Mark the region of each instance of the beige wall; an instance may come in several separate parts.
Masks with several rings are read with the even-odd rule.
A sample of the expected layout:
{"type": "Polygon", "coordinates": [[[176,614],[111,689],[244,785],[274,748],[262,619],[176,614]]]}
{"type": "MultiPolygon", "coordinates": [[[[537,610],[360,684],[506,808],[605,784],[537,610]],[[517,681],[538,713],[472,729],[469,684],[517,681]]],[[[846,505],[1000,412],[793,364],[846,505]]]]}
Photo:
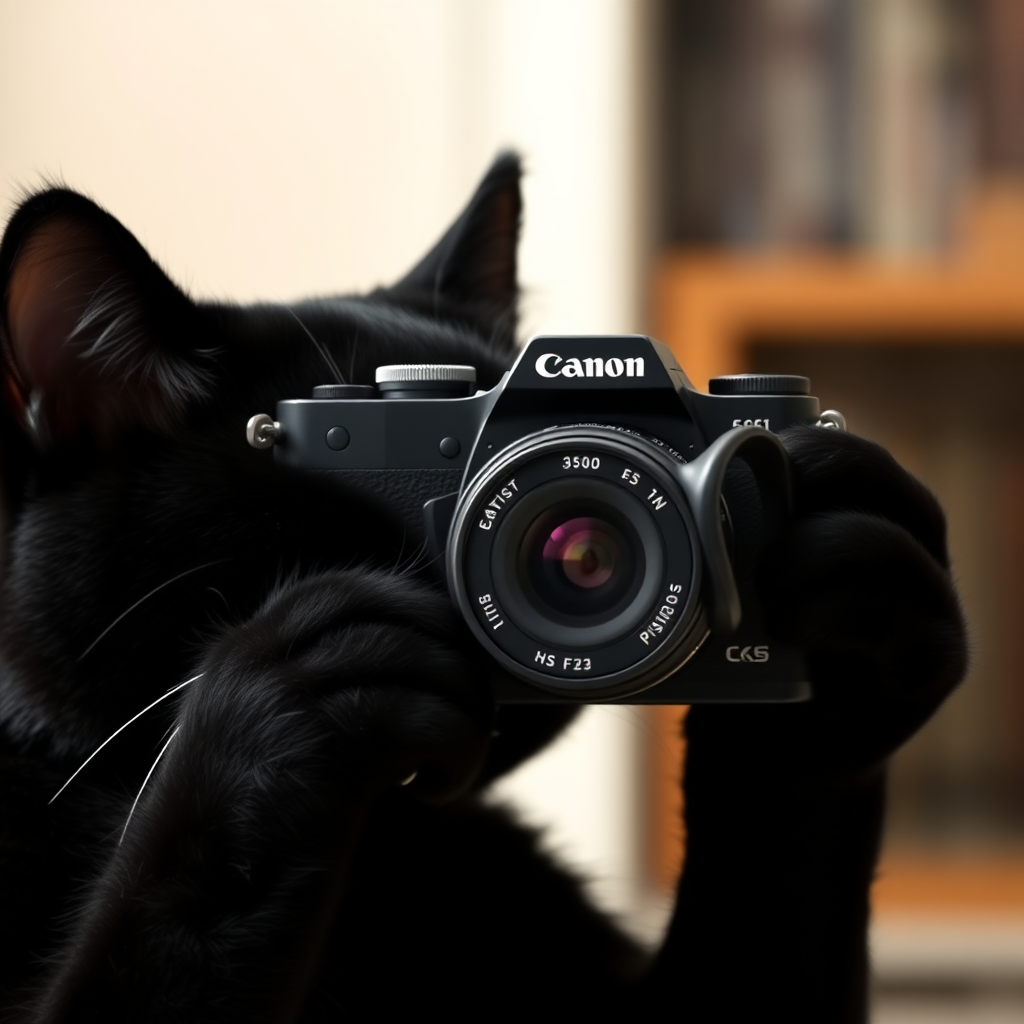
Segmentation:
{"type": "MultiPolygon", "coordinates": [[[[634,189],[634,46],[637,5],[626,0],[174,0],[0,0],[0,206],[6,215],[20,193],[50,175],[89,193],[123,220],[175,278],[199,296],[270,299],[362,288],[396,277],[423,252],[457,212],[495,151],[509,145],[521,150],[528,166],[522,272],[526,293],[525,332],[636,330],[634,189]]],[[[567,743],[505,788],[532,819],[550,823],[551,844],[594,871],[606,902],[628,909],[635,872],[633,742],[640,728],[636,714],[624,709],[592,709],[567,743]]]]}
{"type": "Polygon", "coordinates": [[[173,274],[199,294],[250,298],[365,287],[396,276],[422,252],[460,207],[496,150],[512,144],[524,153],[529,170],[523,261],[531,328],[606,330],[634,328],[631,279],[622,269],[633,253],[626,198],[633,175],[630,130],[630,5],[612,0],[341,0],[303,3],[256,0],[182,0],[169,4],[119,0],[0,0],[0,201],[10,202],[21,188],[53,175],[93,195],[136,231],[173,274]]]}

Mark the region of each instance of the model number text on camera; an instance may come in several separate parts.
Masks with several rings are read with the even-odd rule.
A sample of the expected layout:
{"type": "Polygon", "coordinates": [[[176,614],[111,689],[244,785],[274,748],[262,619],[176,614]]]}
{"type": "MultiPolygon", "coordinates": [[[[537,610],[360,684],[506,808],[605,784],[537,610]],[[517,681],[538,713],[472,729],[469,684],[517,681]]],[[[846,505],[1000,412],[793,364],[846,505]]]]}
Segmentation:
{"type": "MultiPolygon", "coordinates": [[[[561,658],[563,671],[581,671],[586,672],[592,670],[591,658],[566,656],[561,658]]],[[[555,668],[557,661],[556,655],[538,650],[533,661],[545,668],[555,668]]]]}
{"type": "Polygon", "coordinates": [[[739,427],[750,426],[761,427],[770,431],[769,418],[745,419],[741,419],[737,418],[732,421],[733,428],[739,427]]]}
{"type": "Polygon", "coordinates": [[[562,469],[596,469],[600,468],[600,456],[578,455],[571,456],[565,455],[562,460],[562,469]]]}

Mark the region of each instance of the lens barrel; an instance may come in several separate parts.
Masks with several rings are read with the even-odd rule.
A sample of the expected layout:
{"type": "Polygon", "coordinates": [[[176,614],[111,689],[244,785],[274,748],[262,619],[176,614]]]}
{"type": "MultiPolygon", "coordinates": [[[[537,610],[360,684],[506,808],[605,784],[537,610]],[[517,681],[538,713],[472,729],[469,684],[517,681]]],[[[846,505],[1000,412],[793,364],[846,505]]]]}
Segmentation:
{"type": "Polygon", "coordinates": [[[483,645],[513,675],[551,693],[577,700],[617,699],[647,688],[678,669],[698,648],[708,633],[700,598],[701,562],[695,524],[675,472],[681,464],[649,438],[611,426],[561,427],[528,436],[490,460],[467,487],[456,508],[447,549],[449,586],[456,604],[483,645]]]}

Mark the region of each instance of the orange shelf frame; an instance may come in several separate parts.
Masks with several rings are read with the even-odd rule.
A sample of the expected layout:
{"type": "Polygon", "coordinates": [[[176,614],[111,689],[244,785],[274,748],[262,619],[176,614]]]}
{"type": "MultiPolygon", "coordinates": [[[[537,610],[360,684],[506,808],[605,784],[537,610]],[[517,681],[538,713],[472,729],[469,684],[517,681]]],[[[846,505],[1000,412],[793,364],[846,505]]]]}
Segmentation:
{"type": "Polygon", "coordinates": [[[784,337],[787,343],[836,343],[845,339],[861,342],[872,336],[923,344],[964,343],[965,339],[984,335],[987,342],[1019,343],[1024,329],[1024,268],[1015,282],[1004,275],[961,273],[950,267],[886,268],[835,259],[773,261],[731,260],[711,255],[677,253],[668,255],[657,270],[655,336],[669,344],[692,382],[703,390],[712,376],[743,372],[750,362],[750,348],[760,340],[784,337]]]}

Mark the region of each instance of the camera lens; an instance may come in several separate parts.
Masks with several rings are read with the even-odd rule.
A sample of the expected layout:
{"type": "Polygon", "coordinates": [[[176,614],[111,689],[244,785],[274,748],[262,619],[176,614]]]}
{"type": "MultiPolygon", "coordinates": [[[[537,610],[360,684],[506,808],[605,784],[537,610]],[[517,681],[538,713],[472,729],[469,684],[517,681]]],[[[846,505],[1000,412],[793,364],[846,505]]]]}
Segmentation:
{"type": "Polygon", "coordinates": [[[683,493],[673,474],[680,460],[650,439],[611,426],[560,427],[525,437],[497,455],[477,472],[458,500],[448,543],[448,577],[453,598],[479,640],[512,674],[560,699],[605,700],[622,698],[642,690],[679,668],[708,635],[700,596],[700,564],[694,545],[695,527],[683,493]]]}

